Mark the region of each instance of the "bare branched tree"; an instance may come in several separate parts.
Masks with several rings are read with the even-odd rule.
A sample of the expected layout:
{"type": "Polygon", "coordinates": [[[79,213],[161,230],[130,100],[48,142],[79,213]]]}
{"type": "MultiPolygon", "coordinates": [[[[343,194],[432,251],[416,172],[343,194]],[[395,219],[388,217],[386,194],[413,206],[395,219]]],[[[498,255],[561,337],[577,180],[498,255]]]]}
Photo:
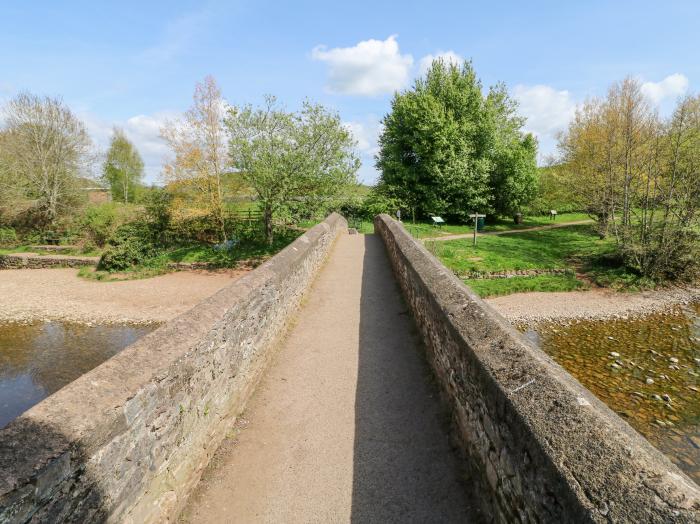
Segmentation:
{"type": "Polygon", "coordinates": [[[193,100],[193,105],[180,120],[168,122],[161,130],[161,135],[167,142],[173,153],[173,158],[164,165],[163,176],[167,182],[185,182],[200,193],[205,206],[212,217],[218,224],[221,240],[225,241],[227,237],[225,228],[223,176],[227,160],[227,143],[224,125],[225,103],[214,78],[208,75],[202,83],[196,85],[193,100]]]}
{"type": "Polygon", "coordinates": [[[48,97],[41,97],[23,92],[10,101],[4,109],[5,123],[2,158],[5,172],[10,173],[14,190],[29,200],[40,221],[44,224],[52,224],[57,217],[77,201],[78,177],[87,171],[92,143],[84,125],[61,100],[48,97]]]}

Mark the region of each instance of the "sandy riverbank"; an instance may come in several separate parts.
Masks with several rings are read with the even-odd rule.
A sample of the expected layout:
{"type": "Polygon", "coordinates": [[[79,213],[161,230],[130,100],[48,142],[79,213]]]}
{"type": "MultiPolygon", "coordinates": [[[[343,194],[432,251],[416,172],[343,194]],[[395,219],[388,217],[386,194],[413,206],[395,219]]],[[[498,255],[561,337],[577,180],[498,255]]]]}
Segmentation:
{"type": "Polygon", "coordinates": [[[160,323],[172,319],[232,282],[246,272],[178,272],[147,279],[115,282],[100,282],[78,278],[76,269],[36,269],[32,270],[0,270],[0,321],[26,322],[43,321],[66,321],[84,323],[160,323]]]}
{"type": "Polygon", "coordinates": [[[512,323],[529,325],[547,321],[557,321],[566,322],[571,320],[617,318],[635,316],[666,310],[678,305],[685,305],[700,300],[700,288],[675,288],[637,293],[624,293],[601,289],[586,291],[560,292],[539,292],[519,293],[485,300],[512,323]]]}

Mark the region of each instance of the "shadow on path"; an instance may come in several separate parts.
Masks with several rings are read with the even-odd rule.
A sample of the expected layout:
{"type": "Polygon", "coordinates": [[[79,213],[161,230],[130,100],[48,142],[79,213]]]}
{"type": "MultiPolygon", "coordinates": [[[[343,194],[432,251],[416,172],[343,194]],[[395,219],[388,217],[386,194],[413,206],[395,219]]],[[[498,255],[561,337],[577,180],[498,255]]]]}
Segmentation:
{"type": "Polygon", "coordinates": [[[365,239],[360,318],[358,377],[356,395],[353,490],[351,521],[355,523],[380,522],[480,522],[474,497],[468,496],[468,488],[460,480],[460,463],[449,447],[447,432],[447,417],[441,409],[436,388],[432,385],[430,372],[418,344],[413,323],[395,280],[381,238],[368,234],[365,239]]]}

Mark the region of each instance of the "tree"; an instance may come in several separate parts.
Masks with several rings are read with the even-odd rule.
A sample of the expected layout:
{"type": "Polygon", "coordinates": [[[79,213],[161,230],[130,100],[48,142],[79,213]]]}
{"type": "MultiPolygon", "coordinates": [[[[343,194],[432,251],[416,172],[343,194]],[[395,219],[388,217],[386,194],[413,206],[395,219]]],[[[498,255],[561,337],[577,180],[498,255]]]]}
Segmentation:
{"type": "Polygon", "coordinates": [[[273,219],[292,204],[302,202],[311,207],[335,196],[347,185],[354,182],[359,162],[353,150],[355,143],[349,131],[342,124],[338,115],[330,112],[321,106],[304,102],[301,111],[294,113],[288,112],[279,107],[274,97],[268,95],[262,108],[248,106],[230,108],[226,122],[230,134],[229,151],[231,165],[245,180],[255,192],[263,210],[266,240],[273,243],[273,219]]]}
{"type": "Polygon", "coordinates": [[[5,107],[5,128],[3,134],[1,160],[4,172],[11,173],[11,189],[26,199],[42,226],[52,224],[61,214],[80,202],[78,177],[85,172],[90,158],[91,141],[83,123],[58,99],[23,93],[13,98],[5,107]]]}
{"type": "Polygon", "coordinates": [[[504,214],[516,211],[534,197],[536,190],[536,139],[520,130],[525,120],[517,115],[517,104],[510,98],[502,84],[492,87],[484,97],[482,87],[469,61],[460,66],[437,59],[424,77],[417,79],[412,90],[395,94],[390,112],[384,119],[377,164],[381,172],[381,183],[416,214],[438,213],[464,221],[476,210],[504,214]]]}
{"type": "Polygon", "coordinates": [[[698,269],[700,186],[698,167],[700,163],[700,99],[691,97],[680,101],[672,117],[663,123],[643,95],[640,82],[632,77],[611,86],[605,99],[590,101],[579,111],[560,141],[562,159],[577,177],[575,189],[589,211],[596,219],[600,236],[613,235],[620,255],[627,265],[638,270],[641,274],[658,280],[688,276],[698,269]]]}
{"type": "Polygon", "coordinates": [[[121,200],[125,203],[135,201],[136,189],[139,185],[143,176],[144,164],[140,154],[121,129],[115,127],[103,168],[103,177],[110,185],[112,196],[115,200],[121,200]]]}
{"type": "Polygon", "coordinates": [[[174,153],[174,157],[164,166],[163,173],[165,180],[169,182],[183,182],[194,188],[205,208],[218,225],[220,240],[225,241],[227,237],[224,209],[224,186],[221,179],[225,173],[228,158],[224,123],[223,122],[226,105],[214,78],[208,75],[202,83],[196,85],[193,97],[193,105],[179,121],[169,122],[161,130],[161,135],[174,153]]]}

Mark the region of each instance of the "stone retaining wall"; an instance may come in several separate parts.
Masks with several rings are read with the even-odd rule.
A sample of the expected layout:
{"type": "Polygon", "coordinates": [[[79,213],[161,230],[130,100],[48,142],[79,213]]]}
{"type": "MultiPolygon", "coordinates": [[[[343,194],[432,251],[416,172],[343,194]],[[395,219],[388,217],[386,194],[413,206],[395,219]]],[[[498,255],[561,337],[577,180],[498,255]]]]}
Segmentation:
{"type": "Polygon", "coordinates": [[[494,310],[479,298],[388,215],[380,215],[375,220],[375,230],[383,239],[396,276],[419,330],[443,397],[450,408],[457,442],[472,469],[470,482],[481,483],[487,512],[498,522],[622,522],[637,523],[700,522],[700,488],[648,442],[544,353],[527,341],[494,310]]]}
{"type": "Polygon", "coordinates": [[[460,278],[471,279],[495,279],[510,278],[522,276],[531,277],[545,275],[575,275],[574,271],[570,269],[531,269],[527,270],[513,270],[495,271],[491,272],[487,271],[476,271],[463,273],[459,275],[460,278]]]}
{"type": "Polygon", "coordinates": [[[0,433],[0,522],[113,522],[142,523],[175,519],[217,447],[245,405],[271,357],[278,340],[338,234],[348,226],[344,218],[334,213],[271,259],[189,311],[146,336],[24,413],[0,433]]]}
{"type": "Polygon", "coordinates": [[[12,253],[14,254],[0,255],[0,269],[41,269],[61,267],[65,267],[76,268],[86,266],[96,266],[99,261],[99,257],[90,257],[59,255],[48,255],[42,256],[32,253],[12,253]]]}

